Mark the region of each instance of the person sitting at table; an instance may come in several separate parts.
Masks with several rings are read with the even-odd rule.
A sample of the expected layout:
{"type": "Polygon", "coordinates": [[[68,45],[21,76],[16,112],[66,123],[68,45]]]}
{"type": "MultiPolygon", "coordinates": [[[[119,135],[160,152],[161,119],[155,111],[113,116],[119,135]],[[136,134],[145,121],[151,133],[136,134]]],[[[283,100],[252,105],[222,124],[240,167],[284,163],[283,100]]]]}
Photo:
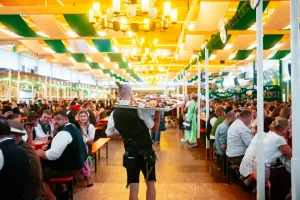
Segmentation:
{"type": "Polygon", "coordinates": [[[29,168],[28,172],[29,176],[28,179],[28,190],[26,194],[25,193],[26,199],[27,200],[33,200],[39,198],[41,194],[42,190],[42,170],[40,160],[39,158],[32,147],[32,146],[22,140],[22,136],[26,134],[26,132],[24,129],[24,125],[18,121],[11,120],[7,120],[7,121],[10,126],[11,135],[10,135],[15,141],[26,153],[29,159],[29,168]]]}
{"type": "Polygon", "coordinates": [[[234,111],[231,111],[226,114],[226,119],[219,125],[218,126],[215,133],[215,139],[217,154],[220,156],[225,156],[226,152],[227,142],[227,131],[229,127],[236,119],[236,115],[234,111]]]}
{"type": "Polygon", "coordinates": [[[21,200],[25,200],[25,194],[27,193],[28,183],[29,159],[25,151],[19,146],[15,142],[15,140],[10,137],[11,129],[7,121],[3,119],[0,119],[0,179],[0,189],[1,199],[4,198],[14,200],[12,199],[21,200]]]}
{"type": "MultiPolygon", "coordinates": [[[[65,112],[61,111],[56,111],[53,116],[54,116],[54,126],[58,127],[59,132],[55,135],[50,143],[49,143],[46,152],[40,149],[35,152],[42,158],[43,174],[43,195],[49,200],[55,200],[56,198],[52,192],[47,182],[53,177],[68,177],[77,175],[83,167],[84,163],[87,158],[87,153],[83,137],[79,130],[73,125],[68,121],[68,117],[65,112]]],[[[63,195],[68,195],[65,187],[64,189],[63,195]]]]}
{"type": "Polygon", "coordinates": [[[210,140],[215,140],[215,132],[218,126],[224,121],[226,117],[225,112],[225,108],[222,106],[218,106],[216,109],[215,113],[216,113],[217,118],[213,124],[212,125],[211,131],[210,134],[210,140]]]}
{"type": "Polygon", "coordinates": [[[30,144],[35,140],[37,135],[42,135],[36,132],[40,131],[37,129],[36,128],[38,124],[39,116],[38,114],[33,112],[34,113],[30,113],[27,117],[25,125],[26,125],[26,132],[27,134],[23,136],[22,137],[24,141],[30,144]]]}
{"type": "Polygon", "coordinates": [[[50,110],[44,110],[41,117],[38,121],[37,127],[35,127],[36,131],[36,138],[46,137],[50,136],[54,129],[52,123],[51,125],[52,115],[52,111],[50,110]]]}
{"type": "Polygon", "coordinates": [[[95,115],[91,109],[91,107],[89,103],[85,103],[82,108],[82,110],[87,111],[89,116],[89,120],[91,124],[93,124],[95,127],[97,124],[97,123],[95,115]]]}
{"type": "MultiPolygon", "coordinates": [[[[91,124],[89,122],[88,115],[87,111],[83,111],[83,110],[78,113],[78,122],[80,126],[80,130],[86,141],[86,146],[88,154],[89,153],[91,152],[91,148],[94,140],[95,132],[95,127],[91,124]]],[[[87,183],[86,186],[89,187],[93,186],[93,183],[91,182],[90,173],[90,168],[88,159],[87,158],[81,171],[81,173],[84,177],[87,183]]]]}
{"type": "Polygon", "coordinates": [[[254,136],[251,130],[248,128],[251,122],[252,118],[252,112],[249,110],[243,110],[240,114],[239,118],[232,123],[227,132],[227,145],[226,154],[231,164],[237,165],[239,166],[249,145],[250,145],[251,141],[254,136]]]}

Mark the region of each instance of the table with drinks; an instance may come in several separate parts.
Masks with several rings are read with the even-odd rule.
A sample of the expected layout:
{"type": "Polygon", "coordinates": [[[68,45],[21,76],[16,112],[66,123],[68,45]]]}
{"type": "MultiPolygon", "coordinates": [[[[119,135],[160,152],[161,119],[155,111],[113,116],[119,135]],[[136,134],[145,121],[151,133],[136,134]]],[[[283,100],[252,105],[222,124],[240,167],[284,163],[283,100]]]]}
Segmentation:
{"type": "Polygon", "coordinates": [[[48,138],[49,137],[44,137],[40,138],[36,138],[33,142],[33,145],[35,150],[42,149],[43,149],[48,146],[48,145],[50,141],[48,138]]]}

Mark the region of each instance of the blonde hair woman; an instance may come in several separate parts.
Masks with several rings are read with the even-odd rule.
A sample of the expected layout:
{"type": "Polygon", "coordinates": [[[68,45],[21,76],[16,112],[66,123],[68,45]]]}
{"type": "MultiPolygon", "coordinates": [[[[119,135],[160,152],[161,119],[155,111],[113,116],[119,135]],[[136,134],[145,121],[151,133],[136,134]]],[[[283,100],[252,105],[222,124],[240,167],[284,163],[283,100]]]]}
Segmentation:
{"type": "Polygon", "coordinates": [[[197,145],[197,119],[196,121],[197,115],[197,108],[198,110],[197,99],[198,97],[196,93],[192,93],[190,96],[190,100],[191,100],[188,107],[188,111],[186,116],[186,120],[184,121],[188,121],[191,122],[191,126],[190,130],[185,130],[185,140],[188,140],[189,142],[189,146],[190,148],[198,146],[197,145]]]}
{"type": "MultiPolygon", "coordinates": [[[[86,111],[81,110],[78,114],[78,122],[80,126],[80,130],[83,136],[84,136],[84,140],[86,143],[86,145],[88,153],[89,153],[89,146],[90,148],[94,140],[95,133],[95,129],[93,125],[89,123],[89,121],[88,112],[86,111]]],[[[87,183],[87,185],[85,186],[89,187],[93,186],[93,183],[91,182],[90,173],[90,168],[88,159],[86,159],[83,168],[81,172],[85,179],[87,183]]]]}
{"type": "Polygon", "coordinates": [[[275,107],[270,116],[270,117],[274,118],[274,119],[280,115],[281,107],[277,106],[278,107],[275,107]]]}
{"type": "Polygon", "coordinates": [[[284,155],[289,159],[291,159],[292,155],[292,151],[290,147],[287,143],[284,137],[284,136],[288,130],[288,125],[289,123],[287,119],[281,117],[277,117],[272,123],[273,131],[270,131],[266,136],[264,140],[265,146],[265,158],[266,174],[266,178],[268,181],[270,174],[270,167],[276,164],[277,159],[283,155],[284,155]]]}
{"type": "Polygon", "coordinates": [[[290,107],[286,106],[282,108],[280,112],[280,115],[279,116],[286,119],[290,119],[289,118],[291,114],[291,111],[290,107]]]}

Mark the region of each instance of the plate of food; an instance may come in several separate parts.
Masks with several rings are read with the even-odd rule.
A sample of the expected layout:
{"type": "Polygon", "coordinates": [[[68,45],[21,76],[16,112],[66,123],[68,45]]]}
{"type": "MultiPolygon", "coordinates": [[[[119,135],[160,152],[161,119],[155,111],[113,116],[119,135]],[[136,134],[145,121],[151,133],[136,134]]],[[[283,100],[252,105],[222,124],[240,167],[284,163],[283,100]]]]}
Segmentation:
{"type": "Polygon", "coordinates": [[[131,102],[127,101],[125,102],[121,100],[117,103],[115,105],[116,108],[120,108],[139,109],[149,110],[158,111],[169,112],[169,111],[174,109],[182,105],[183,103],[184,102],[174,99],[154,98],[147,98],[149,99],[141,98],[137,98],[130,101],[131,102]]]}

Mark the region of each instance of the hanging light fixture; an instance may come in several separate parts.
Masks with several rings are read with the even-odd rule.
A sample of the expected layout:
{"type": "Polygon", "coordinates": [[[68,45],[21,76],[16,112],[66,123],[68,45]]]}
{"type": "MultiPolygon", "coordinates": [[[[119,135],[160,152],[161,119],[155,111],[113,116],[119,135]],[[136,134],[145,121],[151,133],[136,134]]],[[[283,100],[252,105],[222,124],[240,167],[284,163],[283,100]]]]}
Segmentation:
{"type": "Polygon", "coordinates": [[[120,14],[120,0],[113,0],[113,7],[112,11],[113,9],[113,14],[118,14],[116,15],[120,14]]]}
{"type": "Polygon", "coordinates": [[[142,0],[141,3],[142,5],[141,6],[142,14],[148,14],[149,13],[150,3],[149,5],[149,0],[142,0]]]}
{"type": "Polygon", "coordinates": [[[101,32],[104,29],[112,29],[116,31],[120,31],[125,32],[129,31],[134,32],[142,31],[146,32],[150,31],[154,31],[157,29],[165,30],[169,28],[173,28],[177,21],[177,9],[172,9],[171,2],[164,2],[164,6],[163,15],[158,16],[159,12],[153,7],[156,0],[112,0],[112,6],[105,11],[101,13],[101,7],[99,2],[93,2],[92,7],[89,11],[89,23],[93,25],[96,28],[101,28],[102,30],[96,30],[101,32]],[[173,25],[172,27],[168,25],[169,21],[173,25]],[[123,23],[124,21],[124,17],[127,22],[123,23]],[[141,22],[141,18],[143,19],[141,22]]]}
{"type": "Polygon", "coordinates": [[[171,13],[171,2],[164,2],[164,15],[165,17],[169,17],[171,13]]]}

